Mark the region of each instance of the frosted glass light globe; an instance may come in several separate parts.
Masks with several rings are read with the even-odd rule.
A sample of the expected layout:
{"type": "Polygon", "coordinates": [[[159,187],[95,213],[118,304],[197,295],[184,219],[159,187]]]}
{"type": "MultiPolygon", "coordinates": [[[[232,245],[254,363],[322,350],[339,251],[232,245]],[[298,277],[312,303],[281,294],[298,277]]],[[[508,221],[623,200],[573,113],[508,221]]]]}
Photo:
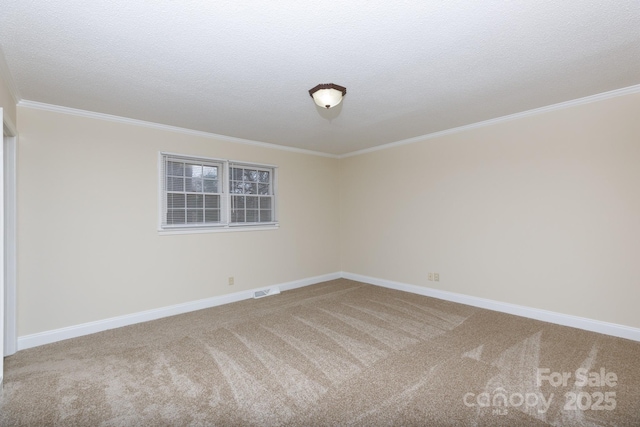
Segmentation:
{"type": "Polygon", "coordinates": [[[334,107],[340,103],[346,93],[346,88],[332,83],[328,84],[320,84],[308,91],[317,105],[323,108],[330,108],[334,107]]]}

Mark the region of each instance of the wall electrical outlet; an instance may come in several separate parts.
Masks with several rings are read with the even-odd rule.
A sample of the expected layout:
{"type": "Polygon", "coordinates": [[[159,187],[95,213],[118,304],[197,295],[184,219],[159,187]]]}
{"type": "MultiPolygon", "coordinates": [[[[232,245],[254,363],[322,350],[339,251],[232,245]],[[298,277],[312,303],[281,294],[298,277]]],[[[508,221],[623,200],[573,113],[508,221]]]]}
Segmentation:
{"type": "Polygon", "coordinates": [[[439,273],[435,273],[433,274],[434,278],[435,281],[439,281],[439,273]]]}
{"type": "Polygon", "coordinates": [[[230,286],[234,285],[234,277],[229,277],[228,280],[228,285],[230,286]]]}
{"type": "Polygon", "coordinates": [[[434,274],[432,273],[428,273],[428,280],[430,281],[434,281],[434,274]]]}

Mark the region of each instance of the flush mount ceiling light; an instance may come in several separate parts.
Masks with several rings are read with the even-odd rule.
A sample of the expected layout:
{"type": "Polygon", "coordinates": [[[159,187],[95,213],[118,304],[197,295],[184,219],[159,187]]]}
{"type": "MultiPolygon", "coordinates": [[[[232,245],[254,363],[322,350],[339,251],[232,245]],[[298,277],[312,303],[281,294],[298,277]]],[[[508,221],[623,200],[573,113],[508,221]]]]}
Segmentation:
{"type": "Polygon", "coordinates": [[[309,93],[314,100],[315,104],[321,107],[329,109],[337,105],[342,101],[343,97],[346,93],[346,88],[332,83],[327,84],[320,84],[309,90],[309,93]]]}

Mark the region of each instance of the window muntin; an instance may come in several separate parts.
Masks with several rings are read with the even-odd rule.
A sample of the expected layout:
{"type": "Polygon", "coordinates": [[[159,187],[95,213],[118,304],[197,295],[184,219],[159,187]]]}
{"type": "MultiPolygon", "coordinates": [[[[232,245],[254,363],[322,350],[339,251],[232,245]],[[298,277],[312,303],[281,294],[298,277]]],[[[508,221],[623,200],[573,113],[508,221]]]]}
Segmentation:
{"type": "Polygon", "coordinates": [[[162,201],[160,226],[161,230],[201,228],[221,228],[264,225],[277,225],[275,213],[275,167],[255,164],[231,162],[224,160],[200,158],[161,153],[161,173],[162,201]]]}

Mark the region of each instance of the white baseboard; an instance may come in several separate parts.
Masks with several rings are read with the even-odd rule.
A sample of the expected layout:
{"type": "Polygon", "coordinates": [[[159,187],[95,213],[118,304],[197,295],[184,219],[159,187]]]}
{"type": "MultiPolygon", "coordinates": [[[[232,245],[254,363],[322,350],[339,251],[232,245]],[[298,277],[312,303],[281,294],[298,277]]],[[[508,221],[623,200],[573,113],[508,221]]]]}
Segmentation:
{"type": "MultiPolygon", "coordinates": [[[[276,285],[283,291],[294,289],[340,278],[344,278],[374,285],[403,291],[519,316],[628,339],[640,342],[640,329],[622,325],[610,323],[539,309],[507,303],[414,285],[381,279],[345,272],[338,272],[284,283],[276,285]]],[[[21,350],[94,333],[212,307],[253,298],[254,292],[269,288],[270,286],[248,290],[145,311],[33,334],[18,337],[18,350],[21,350]]]]}
{"type": "Polygon", "coordinates": [[[491,310],[576,328],[637,341],[640,341],[640,329],[622,325],[539,309],[502,302],[445,291],[365,276],[346,272],[342,272],[342,277],[348,279],[374,285],[408,292],[491,310]]]}
{"type": "MultiPolygon", "coordinates": [[[[253,289],[194,301],[145,311],[72,326],[18,337],[18,350],[21,350],[107,330],[162,318],[217,306],[230,303],[253,298],[253,292],[270,288],[266,287],[253,289]]],[[[341,278],[340,272],[323,275],[270,286],[277,286],[284,291],[341,278]]]]}

